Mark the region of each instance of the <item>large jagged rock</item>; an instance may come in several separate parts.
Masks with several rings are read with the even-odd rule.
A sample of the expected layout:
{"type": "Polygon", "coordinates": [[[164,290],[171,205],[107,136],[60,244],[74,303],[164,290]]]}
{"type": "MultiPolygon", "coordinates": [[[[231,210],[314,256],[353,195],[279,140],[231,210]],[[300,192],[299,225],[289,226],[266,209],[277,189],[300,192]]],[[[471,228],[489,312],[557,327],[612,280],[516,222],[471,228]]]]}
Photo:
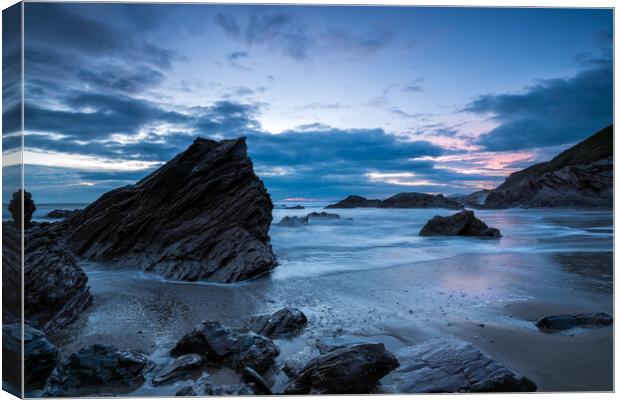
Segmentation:
{"type": "Polygon", "coordinates": [[[534,165],[510,175],[503,184],[489,193],[485,200],[483,207],[490,208],[527,207],[532,208],[559,207],[600,207],[611,208],[613,204],[613,125],[604,129],[555,157],[551,161],[534,165]]]}
{"type": "Polygon", "coordinates": [[[262,182],[254,173],[252,163],[248,156],[245,139],[215,141],[197,138],[188,149],[137,183],[108,192],[77,215],[63,224],[72,231],[68,242],[77,254],[90,259],[122,262],[125,266],[134,266],[172,278],[192,281],[205,280],[220,282],[232,282],[253,278],[276,266],[276,257],[271,247],[268,232],[271,221],[273,204],[262,182]]]}
{"type": "Polygon", "coordinates": [[[252,332],[247,332],[242,330],[223,327],[218,321],[203,321],[181,339],[169,353],[175,357],[193,353],[201,355],[206,362],[217,365],[222,365],[241,372],[244,367],[249,367],[260,373],[267,371],[273,364],[279,353],[279,349],[270,339],[252,332]]]}
{"type": "Polygon", "coordinates": [[[366,394],[372,392],[382,378],[399,365],[395,357],[385,349],[383,344],[363,343],[342,347],[313,359],[306,366],[293,376],[289,384],[285,390],[285,394],[366,394]]]}
{"type": "Polygon", "coordinates": [[[437,235],[456,236],[470,236],[500,238],[501,235],[498,229],[489,227],[482,221],[475,217],[473,211],[463,211],[447,217],[435,216],[424,225],[420,232],[420,236],[433,236],[437,235]]]}
{"type": "MultiPolygon", "coordinates": [[[[24,339],[24,384],[27,391],[42,388],[50,374],[60,360],[60,354],[56,347],[48,341],[44,333],[26,324],[23,331],[24,339]]],[[[21,364],[21,351],[22,329],[20,324],[16,324],[4,325],[2,330],[3,334],[3,370],[11,375],[10,371],[20,371],[15,367],[21,364]]],[[[12,379],[19,383],[19,380],[12,379]]]]}
{"type": "Polygon", "coordinates": [[[4,220],[2,223],[2,311],[2,324],[9,324],[17,322],[21,319],[22,299],[22,290],[21,261],[22,257],[21,250],[21,236],[20,229],[16,228],[13,223],[4,220]]]}
{"type": "Polygon", "coordinates": [[[289,337],[298,334],[300,330],[304,328],[308,321],[306,315],[300,310],[295,308],[287,307],[277,311],[272,314],[257,315],[250,318],[247,325],[249,329],[261,335],[271,338],[289,337]]]}
{"type": "Polygon", "coordinates": [[[127,350],[120,350],[112,346],[95,345],[81,349],[76,353],[72,354],[62,361],[51,374],[44,388],[44,397],[75,397],[96,394],[100,394],[100,390],[108,390],[112,387],[122,390],[130,390],[144,382],[146,373],[152,369],[154,365],[145,354],[139,352],[127,350]]]}
{"type": "Polygon", "coordinates": [[[455,339],[434,339],[415,346],[404,348],[395,353],[401,365],[391,375],[394,382],[391,391],[398,393],[443,393],[466,392],[533,392],[537,390],[535,383],[528,379],[515,373],[497,362],[491,359],[470,343],[455,339]]]}
{"type": "Polygon", "coordinates": [[[329,209],[340,208],[365,208],[369,207],[374,208],[437,208],[460,209],[463,207],[455,200],[447,198],[440,194],[436,195],[412,192],[410,193],[400,193],[388,198],[384,200],[369,199],[356,195],[352,195],[334,204],[324,207],[329,209]]]}
{"type": "Polygon", "coordinates": [[[176,380],[189,374],[193,370],[197,369],[201,365],[203,361],[201,356],[197,354],[186,354],[176,359],[170,364],[161,369],[152,380],[154,385],[161,385],[176,380]]]}
{"type": "Polygon", "coordinates": [[[24,290],[25,299],[24,310],[27,323],[41,330],[49,335],[75,320],[81,311],[87,308],[93,302],[89,289],[87,277],[76,261],[74,256],[67,246],[64,240],[65,233],[49,225],[37,225],[25,231],[24,290]]]}
{"type": "Polygon", "coordinates": [[[536,326],[543,331],[554,331],[565,330],[577,327],[587,327],[608,326],[613,323],[613,319],[608,313],[585,313],[583,314],[561,315],[554,315],[543,317],[536,322],[536,326]]]}

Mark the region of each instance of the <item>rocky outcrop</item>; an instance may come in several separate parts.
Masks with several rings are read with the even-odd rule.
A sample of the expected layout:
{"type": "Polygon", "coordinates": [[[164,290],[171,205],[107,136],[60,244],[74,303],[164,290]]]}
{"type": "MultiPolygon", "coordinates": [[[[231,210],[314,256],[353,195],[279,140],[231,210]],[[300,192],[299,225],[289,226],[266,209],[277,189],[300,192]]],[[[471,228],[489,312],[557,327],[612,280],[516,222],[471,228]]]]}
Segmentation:
{"type": "Polygon", "coordinates": [[[294,227],[306,225],[311,221],[330,221],[339,220],[340,216],[337,214],[322,212],[313,212],[303,217],[297,216],[286,216],[277,224],[280,226],[290,227],[294,227]]]}
{"type": "Polygon", "coordinates": [[[176,396],[198,396],[202,397],[207,396],[251,396],[257,394],[255,386],[252,384],[238,384],[220,385],[210,382],[208,376],[199,378],[192,386],[187,386],[180,389],[176,392],[176,396]]]}
{"type": "Polygon", "coordinates": [[[65,218],[70,218],[78,214],[82,211],[78,209],[70,210],[54,209],[45,216],[48,218],[52,218],[56,219],[65,218]]]}
{"type": "Polygon", "coordinates": [[[428,341],[418,345],[399,350],[396,354],[401,366],[392,373],[394,384],[390,389],[396,393],[443,393],[466,392],[535,392],[537,388],[534,382],[510,370],[487,356],[471,344],[457,339],[438,339],[428,341]]]}
{"type": "Polygon", "coordinates": [[[191,371],[199,367],[203,361],[201,356],[197,354],[187,354],[179,357],[170,364],[159,371],[152,381],[154,385],[161,385],[178,379],[186,375],[191,371]]]}
{"type": "Polygon", "coordinates": [[[25,228],[29,228],[33,213],[36,211],[36,207],[30,192],[20,190],[12,194],[12,198],[9,204],[8,209],[11,214],[14,223],[16,227],[21,228],[22,212],[22,192],[23,194],[23,209],[24,215],[23,222],[25,228]]]}
{"type": "Polygon", "coordinates": [[[485,200],[483,207],[490,208],[527,207],[532,208],[555,207],[600,207],[611,208],[613,204],[613,126],[609,126],[589,138],[556,156],[551,161],[534,165],[510,175],[503,184],[489,193],[485,200]]]}
{"type": "Polygon", "coordinates": [[[272,314],[264,314],[251,317],[247,325],[249,329],[261,335],[271,338],[289,337],[298,334],[300,330],[304,328],[308,321],[306,315],[300,310],[295,308],[287,307],[277,311],[272,314]]]}
{"type": "Polygon", "coordinates": [[[368,199],[356,195],[352,195],[334,204],[324,207],[329,209],[340,208],[365,208],[369,207],[374,208],[437,208],[460,209],[463,207],[455,200],[447,198],[440,194],[436,195],[412,192],[410,193],[400,193],[388,198],[384,200],[368,199]]]}
{"type": "Polygon", "coordinates": [[[111,346],[93,345],[70,355],[59,364],[49,377],[44,389],[45,397],[75,397],[93,394],[99,394],[101,389],[108,389],[113,386],[122,390],[130,390],[144,382],[146,373],[153,367],[153,364],[144,353],[127,350],[120,350],[111,346]]]}
{"type": "Polygon", "coordinates": [[[472,236],[497,238],[502,237],[498,229],[489,227],[482,221],[475,217],[474,212],[470,211],[463,211],[447,217],[436,216],[429,220],[420,231],[420,236],[434,236],[438,235],[455,236],[472,236]]]}
{"type": "Polygon", "coordinates": [[[320,356],[311,361],[293,377],[285,390],[285,394],[365,394],[373,392],[380,379],[399,366],[396,358],[384,348],[383,344],[364,343],[346,346],[320,356]]]}
{"type": "Polygon", "coordinates": [[[22,300],[22,272],[21,236],[20,229],[16,228],[13,223],[3,220],[2,227],[2,324],[10,324],[21,320],[22,300]]]}
{"type": "Polygon", "coordinates": [[[536,322],[536,326],[543,331],[557,331],[570,329],[576,327],[587,327],[608,326],[613,323],[613,319],[609,314],[603,313],[587,313],[583,314],[561,315],[554,315],[543,317],[536,322]]]}
{"type": "Polygon", "coordinates": [[[241,372],[244,367],[249,367],[261,373],[265,372],[273,365],[276,358],[279,354],[279,349],[270,339],[252,332],[247,332],[243,330],[225,328],[217,321],[203,321],[181,339],[170,352],[173,357],[194,353],[201,355],[205,361],[211,364],[225,366],[241,372]]]}
{"type": "Polygon", "coordinates": [[[284,206],[284,209],[292,210],[299,209],[304,209],[306,208],[300,205],[296,205],[294,206],[284,206]]]}
{"type": "Polygon", "coordinates": [[[252,163],[248,156],[245,139],[215,141],[197,138],[190,147],[157,170],[133,185],[126,186],[106,193],[76,216],[61,224],[71,232],[68,243],[77,254],[89,259],[121,262],[172,278],[192,281],[201,280],[220,282],[233,282],[253,278],[276,266],[276,257],[271,247],[268,232],[271,221],[272,202],[262,182],[254,173],[252,163]]]}
{"type": "MultiPolygon", "coordinates": [[[[60,354],[56,347],[48,341],[44,333],[25,324],[23,333],[24,337],[23,347],[24,353],[24,383],[26,391],[42,388],[46,381],[52,371],[60,361],[60,354]]],[[[21,370],[17,366],[21,365],[22,351],[21,345],[22,339],[22,331],[21,324],[17,324],[4,325],[2,330],[3,334],[3,369],[10,377],[15,372],[21,370]]],[[[12,377],[11,381],[19,382],[22,377],[12,377]]]]}
{"type": "Polygon", "coordinates": [[[92,300],[88,285],[88,279],[64,241],[64,232],[51,225],[34,225],[25,232],[24,289],[24,295],[25,299],[24,310],[27,323],[43,331],[48,335],[74,321],[82,310],[86,308],[91,304],[92,300]]]}

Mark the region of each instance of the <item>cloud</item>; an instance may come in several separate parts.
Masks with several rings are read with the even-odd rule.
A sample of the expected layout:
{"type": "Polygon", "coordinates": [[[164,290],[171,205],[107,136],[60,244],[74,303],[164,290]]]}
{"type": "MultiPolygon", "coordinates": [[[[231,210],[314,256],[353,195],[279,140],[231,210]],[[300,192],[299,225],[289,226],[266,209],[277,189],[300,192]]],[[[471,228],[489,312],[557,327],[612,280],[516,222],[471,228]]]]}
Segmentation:
{"type": "Polygon", "coordinates": [[[424,87],[420,84],[425,80],[422,78],[417,78],[417,79],[409,83],[405,84],[401,90],[406,93],[419,93],[424,92],[424,87]]]}
{"type": "Polygon", "coordinates": [[[612,123],[613,119],[613,79],[612,60],[593,60],[591,65],[571,78],[543,80],[517,94],[484,95],[476,99],[465,107],[464,111],[477,114],[489,115],[492,121],[496,122],[497,126],[479,137],[475,143],[486,149],[493,151],[516,150],[573,143],[586,137],[612,123]]]}

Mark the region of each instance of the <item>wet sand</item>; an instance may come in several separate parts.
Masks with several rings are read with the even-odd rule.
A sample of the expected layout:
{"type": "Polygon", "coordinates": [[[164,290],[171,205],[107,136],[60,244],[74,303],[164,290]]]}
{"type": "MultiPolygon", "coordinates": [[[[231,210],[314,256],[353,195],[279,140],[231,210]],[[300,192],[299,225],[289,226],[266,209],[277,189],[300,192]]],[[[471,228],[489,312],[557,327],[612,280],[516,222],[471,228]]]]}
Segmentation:
{"type": "MultiPolygon", "coordinates": [[[[271,312],[284,306],[298,307],[309,317],[309,324],[300,336],[292,340],[276,340],[282,351],[277,364],[315,348],[316,339],[366,340],[381,341],[390,349],[416,344],[430,338],[452,335],[471,342],[511,369],[535,381],[540,391],[609,391],[613,389],[613,327],[572,330],[553,334],[539,332],[533,322],[547,314],[586,312],[613,312],[612,284],[613,258],[611,252],[583,253],[533,253],[466,254],[433,261],[409,263],[388,268],[345,271],[302,277],[279,278],[273,273],[248,282],[232,285],[174,282],[136,271],[111,271],[104,266],[93,263],[83,263],[94,297],[93,306],[74,323],[51,338],[65,354],[94,343],[103,343],[144,351],[161,365],[170,361],[167,352],[181,336],[203,319],[213,319],[230,326],[240,326],[245,318],[256,313],[271,312]]],[[[153,388],[149,382],[130,394],[143,395],[172,395],[189,380],[153,388]]],[[[226,383],[235,382],[238,378],[230,371],[206,370],[215,382],[226,383]]],[[[278,391],[287,380],[281,372],[269,377],[278,391]]]]}

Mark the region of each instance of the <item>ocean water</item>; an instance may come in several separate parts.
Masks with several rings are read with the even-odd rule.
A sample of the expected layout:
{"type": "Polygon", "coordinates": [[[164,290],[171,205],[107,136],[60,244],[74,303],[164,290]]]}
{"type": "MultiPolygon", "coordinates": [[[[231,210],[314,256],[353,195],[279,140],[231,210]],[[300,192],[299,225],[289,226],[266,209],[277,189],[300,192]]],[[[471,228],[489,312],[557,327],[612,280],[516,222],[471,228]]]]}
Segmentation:
{"type": "Polygon", "coordinates": [[[273,273],[273,279],[283,279],[293,276],[302,276],[348,270],[386,268],[404,264],[448,258],[464,254],[534,253],[569,252],[607,252],[613,250],[613,216],[611,211],[601,210],[533,210],[519,209],[497,210],[476,210],[475,214],[490,226],[498,228],[502,234],[502,239],[486,239],[462,237],[420,237],[418,233],[425,223],[435,215],[448,216],[457,211],[442,209],[332,209],[324,210],[320,207],[310,207],[303,210],[273,209],[274,221],[270,230],[270,235],[281,264],[273,273]],[[340,214],[341,220],[325,222],[311,221],[308,226],[286,227],[276,225],[285,216],[302,216],[314,211],[323,211],[340,214]]]}

